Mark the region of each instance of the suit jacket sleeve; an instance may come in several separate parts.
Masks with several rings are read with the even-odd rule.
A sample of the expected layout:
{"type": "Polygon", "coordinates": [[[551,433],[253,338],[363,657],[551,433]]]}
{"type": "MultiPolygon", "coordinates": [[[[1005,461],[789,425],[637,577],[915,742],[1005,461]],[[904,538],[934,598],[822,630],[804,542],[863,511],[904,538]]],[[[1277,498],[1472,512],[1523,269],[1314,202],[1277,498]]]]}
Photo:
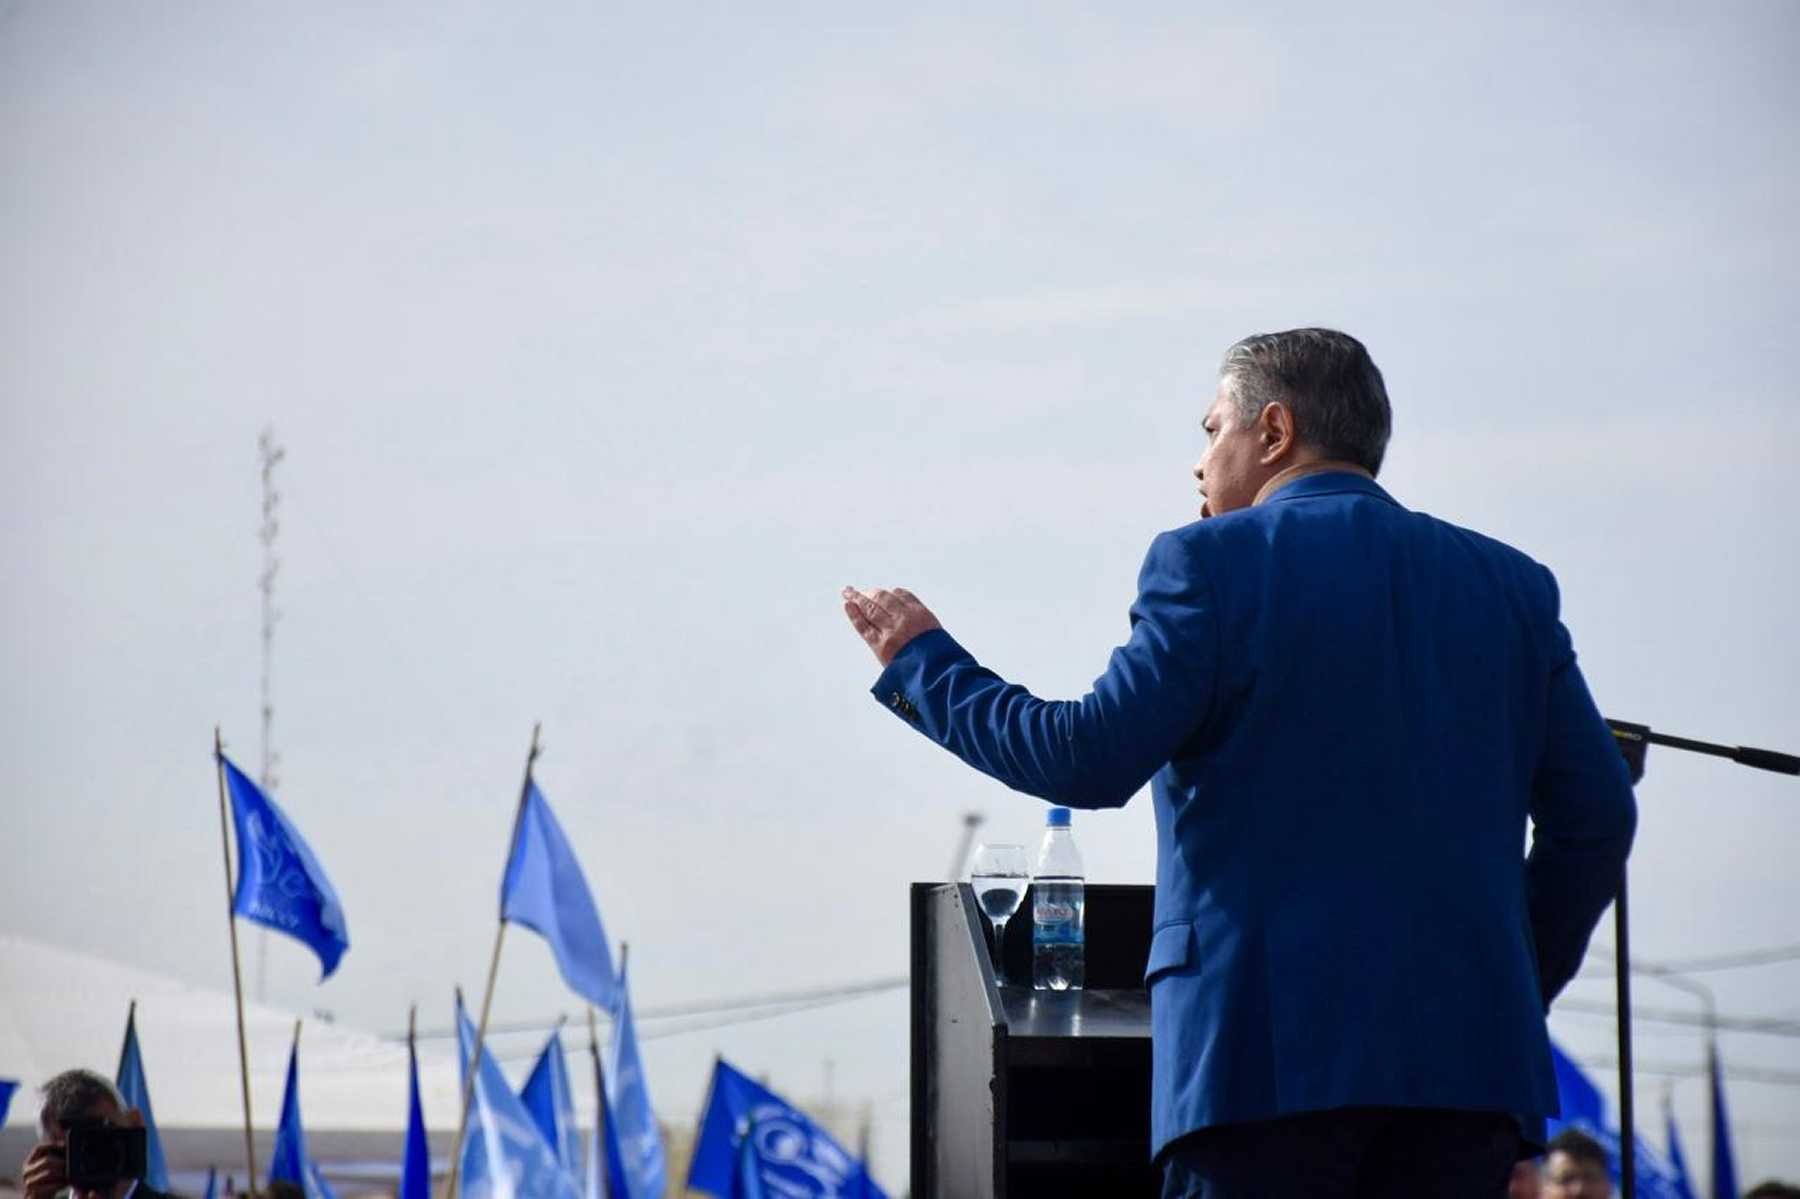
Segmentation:
{"type": "Polygon", "coordinates": [[[1534,832],[1527,862],[1527,903],[1537,952],[1543,1001],[1546,1007],[1578,971],[1594,926],[1616,895],[1636,825],[1636,807],[1627,767],[1578,670],[1569,633],[1558,619],[1555,626],[1545,742],[1533,781],[1530,811],[1534,832]]]}
{"type": "Polygon", "coordinates": [[[1130,611],[1131,633],[1087,695],[1077,701],[1046,701],[984,668],[947,633],[940,630],[919,636],[900,651],[871,689],[876,698],[967,763],[1015,789],[1070,807],[1097,808],[1123,805],[1204,721],[1211,706],[1218,661],[1218,632],[1211,586],[1187,544],[1175,534],[1165,533],[1152,544],[1140,573],[1138,596],[1130,611]]]}

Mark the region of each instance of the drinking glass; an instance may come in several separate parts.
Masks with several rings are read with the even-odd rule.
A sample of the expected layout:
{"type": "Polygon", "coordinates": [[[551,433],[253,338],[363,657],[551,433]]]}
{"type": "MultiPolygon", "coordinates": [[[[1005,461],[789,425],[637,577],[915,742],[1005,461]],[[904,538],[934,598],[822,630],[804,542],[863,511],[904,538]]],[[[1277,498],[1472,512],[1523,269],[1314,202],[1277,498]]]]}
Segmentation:
{"type": "Polygon", "coordinates": [[[971,886],[983,910],[993,925],[994,935],[993,959],[997,983],[1006,983],[1003,950],[1005,929],[1008,921],[1017,910],[1029,883],[1030,869],[1024,848],[1016,844],[983,844],[976,849],[969,872],[971,886]]]}

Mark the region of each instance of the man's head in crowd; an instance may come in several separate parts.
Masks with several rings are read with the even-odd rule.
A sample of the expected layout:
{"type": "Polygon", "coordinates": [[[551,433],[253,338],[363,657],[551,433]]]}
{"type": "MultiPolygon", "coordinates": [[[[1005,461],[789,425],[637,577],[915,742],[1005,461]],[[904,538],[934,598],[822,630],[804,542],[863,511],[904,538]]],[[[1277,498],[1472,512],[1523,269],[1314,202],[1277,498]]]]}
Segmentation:
{"type": "Polygon", "coordinates": [[[1507,1199],[1541,1199],[1542,1191],[1540,1170],[1537,1161],[1530,1159],[1526,1159],[1516,1162],[1508,1185],[1507,1199]]]}
{"type": "MultiPolygon", "coordinates": [[[[66,1185],[66,1150],[70,1129],[94,1127],[127,1128],[143,1127],[141,1113],[127,1108],[114,1086],[105,1078],[89,1070],[75,1069],[57,1075],[41,1087],[42,1102],[39,1114],[39,1142],[27,1158],[23,1181],[27,1199],[54,1194],[66,1185]]],[[[70,1188],[71,1199],[122,1199],[131,1189],[135,1180],[124,1179],[104,1189],[70,1188]]]]}
{"type": "Polygon", "coordinates": [[[1592,1138],[1574,1129],[1566,1129],[1551,1141],[1542,1172],[1542,1199],[1606,1199],[1614,1194],[1607,1155],[1601,1145],[1592,1138]]]}

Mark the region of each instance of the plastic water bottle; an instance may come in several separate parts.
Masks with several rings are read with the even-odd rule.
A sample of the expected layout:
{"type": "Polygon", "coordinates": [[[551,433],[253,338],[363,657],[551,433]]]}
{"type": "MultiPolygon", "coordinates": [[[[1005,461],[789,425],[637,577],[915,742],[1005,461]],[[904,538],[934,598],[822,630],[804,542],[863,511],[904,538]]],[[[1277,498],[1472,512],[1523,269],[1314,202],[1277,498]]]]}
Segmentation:
{"type": "Polygon", "coordinates": [[[1084,868],[1072,837],[1070,809],[1058,807],[1050,809],[1033,879],[1033,930],[1034,988],[1042,990],[1080,990],[1084,984],[1084,868]]]}

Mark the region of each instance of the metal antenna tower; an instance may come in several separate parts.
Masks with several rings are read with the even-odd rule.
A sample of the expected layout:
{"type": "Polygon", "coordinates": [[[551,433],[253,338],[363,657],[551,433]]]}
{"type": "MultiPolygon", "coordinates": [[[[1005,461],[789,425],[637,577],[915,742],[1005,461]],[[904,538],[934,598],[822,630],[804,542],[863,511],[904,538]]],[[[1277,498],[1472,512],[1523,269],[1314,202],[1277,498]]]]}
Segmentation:
{"type": "MultiPolygon", "coordinates": [[[[272,651],[275,625],[279,615],[274,605],[274,585],[279,566],[275,545],[279,530],[277,512],[280,496],[274,484],[274,468],[285,458],[285,449],[276,443],[273,427],[267,427],[259,434],[258,447],[261,469],[261,524],[257,534],[262,546],[262,566],[258,584],[261,595],[261,672],[260,676],[261,764],[259,783],[265,794],[273,795],[277,786],[279,756],[272,744],[273,707],[271,681],[272,651]]],[[[265,995],[267,931],[259,928],[257,939],[256,997],[260,1003],[265,995]]]]}

